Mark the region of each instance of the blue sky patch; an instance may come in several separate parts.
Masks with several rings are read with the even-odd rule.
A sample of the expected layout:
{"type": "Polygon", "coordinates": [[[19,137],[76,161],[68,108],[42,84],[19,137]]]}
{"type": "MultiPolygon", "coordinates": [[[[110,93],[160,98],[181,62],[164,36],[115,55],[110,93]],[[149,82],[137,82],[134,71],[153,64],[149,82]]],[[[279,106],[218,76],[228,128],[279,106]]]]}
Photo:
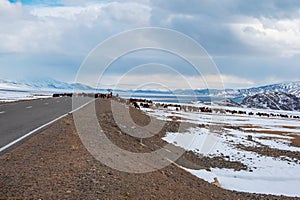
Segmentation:
{"type": "Polygon", "coordinates": [[[9,0],[9,2],[13,3],[20,2],[24,5],[39,5],[54,6],[61,6],[63,5],[61,1],[57,0],[50,0],[52,1],[46,0],[9,0]]]}

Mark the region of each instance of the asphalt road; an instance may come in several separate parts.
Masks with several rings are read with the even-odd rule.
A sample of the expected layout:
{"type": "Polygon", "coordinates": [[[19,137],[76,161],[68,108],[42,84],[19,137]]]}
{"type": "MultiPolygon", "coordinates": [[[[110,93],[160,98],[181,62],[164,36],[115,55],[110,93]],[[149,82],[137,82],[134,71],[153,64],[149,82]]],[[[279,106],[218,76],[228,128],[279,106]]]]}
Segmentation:
{"type": "Polygon", "coordinates": [[[72,109],[72,97],[60,97],[58,98],[40,99],[28,101],[11,103],[5,104],[0,104],[0,148],[19,138],[24,135],[33,130],[61,116],[71,111],[72,109]]]}

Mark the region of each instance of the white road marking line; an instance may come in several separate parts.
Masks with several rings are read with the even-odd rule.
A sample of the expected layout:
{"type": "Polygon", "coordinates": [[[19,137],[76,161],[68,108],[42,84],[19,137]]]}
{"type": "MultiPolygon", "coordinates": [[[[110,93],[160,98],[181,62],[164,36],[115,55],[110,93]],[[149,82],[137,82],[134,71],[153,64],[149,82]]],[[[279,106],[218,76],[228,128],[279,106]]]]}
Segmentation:
{"type": "Polygon", "coordinates": [[[43,104],[48,105],[50,103],[45,103],[43,104]]]}
{"type": "Polygon", "coordinates": [[[75,112],[80,109],[84,107],[93,101],[95,101],[95,99],[93,99],[91,100],[79,107],[75,109],[68,113],[70,113],[70,114],[75,112]]]}
{"type": "Polygon", "coordinates": [[[172,152],[168,149],[164,149],[165,151],[170,152],[172,152]]]}
{"type": "Polygon", "coordinates": [[[26,138],[36,132],[49,125],[53,123],[66,116],[68,115],[66,114],[65,114],[61,116],[41,126],[28,133],[21,137],[8,144],[3,147],[0,148],[0,152],[1,152],[15,144],[26,138]]]}
{"type": "Polygon", "coordinates": [[[57,121],[61,119],[69,114],[70,114],[77,111],[78,110],[84,107],[93,101],[95,101],[95,99],[92,100],[70,112],[63,115],[43,125],[33,130],[19,138],[6,145],[5,146],[0,148],[0,153],[5,150],[17,143],[28,137],[38,131],[44,128],[57,121]]]}
{"type": "Polygon", "coordinates": [[[28,109],[32,108],[32,106],[27,106],[26,109],[28,109]]]}
{"type": "Polygon", "coordinates": [[[4,114],[6,112],[4,111],[0,111],[0,114],[4,114]]]}
{"type": "Polygon", "coordinates": [[[58,103],[61,101],[56,101],[58,103]]]}

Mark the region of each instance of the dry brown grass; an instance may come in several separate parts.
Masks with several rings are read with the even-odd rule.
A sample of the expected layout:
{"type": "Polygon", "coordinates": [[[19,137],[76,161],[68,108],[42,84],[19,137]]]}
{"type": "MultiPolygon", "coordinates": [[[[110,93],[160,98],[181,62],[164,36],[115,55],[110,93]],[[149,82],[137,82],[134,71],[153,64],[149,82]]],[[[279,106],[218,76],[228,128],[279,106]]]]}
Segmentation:
{"type": "Polygon", "coordinates": [[[239,126],[241,128],[263,128],[260,126],[249,125],[251,124],[247,125],[239,126]]]}
{"type": "Polygon", "coordinates": [[[187,120],[189,119],[177,116],[168,116],[168,118],[169,118],[176,121],[177,120],[187,120]]]}
{"type": "Polygon", "coordinates": [[[63,121],[66,125],[70,125],[74,122],[68,118],[64,118],[63,121]]]}
{"type": "MultiPolygon", "coordinates": [[[[291,146],[300,147],[300,136],[299,136],[292,132],[275,131],[273,130],[255,130],[251,129],[253,130],[243,130],[246,132],[251,132],[265,134],[271,134],[276,135],[287,136],[292,137],[291,142],[291,146]]],[[[270,137],[269,139],[271,139],[270,137]]]]}
{"type": "Polygon", "coordinates": [[[282,126],[282,128],[291,129],[300,129],[300,127],[294,126],[282,126]]]}
{"type": "Polygon", "coordinates": [[[300,147],[300,136],[293,136],[292,142],[291,145],[296,147],[300,147]]]}

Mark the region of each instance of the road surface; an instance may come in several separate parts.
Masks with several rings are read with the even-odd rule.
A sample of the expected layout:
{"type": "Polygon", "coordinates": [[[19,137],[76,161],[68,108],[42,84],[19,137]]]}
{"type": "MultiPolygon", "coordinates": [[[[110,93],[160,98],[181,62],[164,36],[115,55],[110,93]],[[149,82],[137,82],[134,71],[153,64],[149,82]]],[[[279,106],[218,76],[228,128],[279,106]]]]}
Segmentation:
{"type": "Polygon", "coordinates": [[[61,98],[56,98],[40,99],[28,101],[11,103],[5,104],[0,104],[0,148],[8,144],[24,135],[33,130],[51,121],[69,112],[72,110],[72,97],[59,97],[61,98]]]}

